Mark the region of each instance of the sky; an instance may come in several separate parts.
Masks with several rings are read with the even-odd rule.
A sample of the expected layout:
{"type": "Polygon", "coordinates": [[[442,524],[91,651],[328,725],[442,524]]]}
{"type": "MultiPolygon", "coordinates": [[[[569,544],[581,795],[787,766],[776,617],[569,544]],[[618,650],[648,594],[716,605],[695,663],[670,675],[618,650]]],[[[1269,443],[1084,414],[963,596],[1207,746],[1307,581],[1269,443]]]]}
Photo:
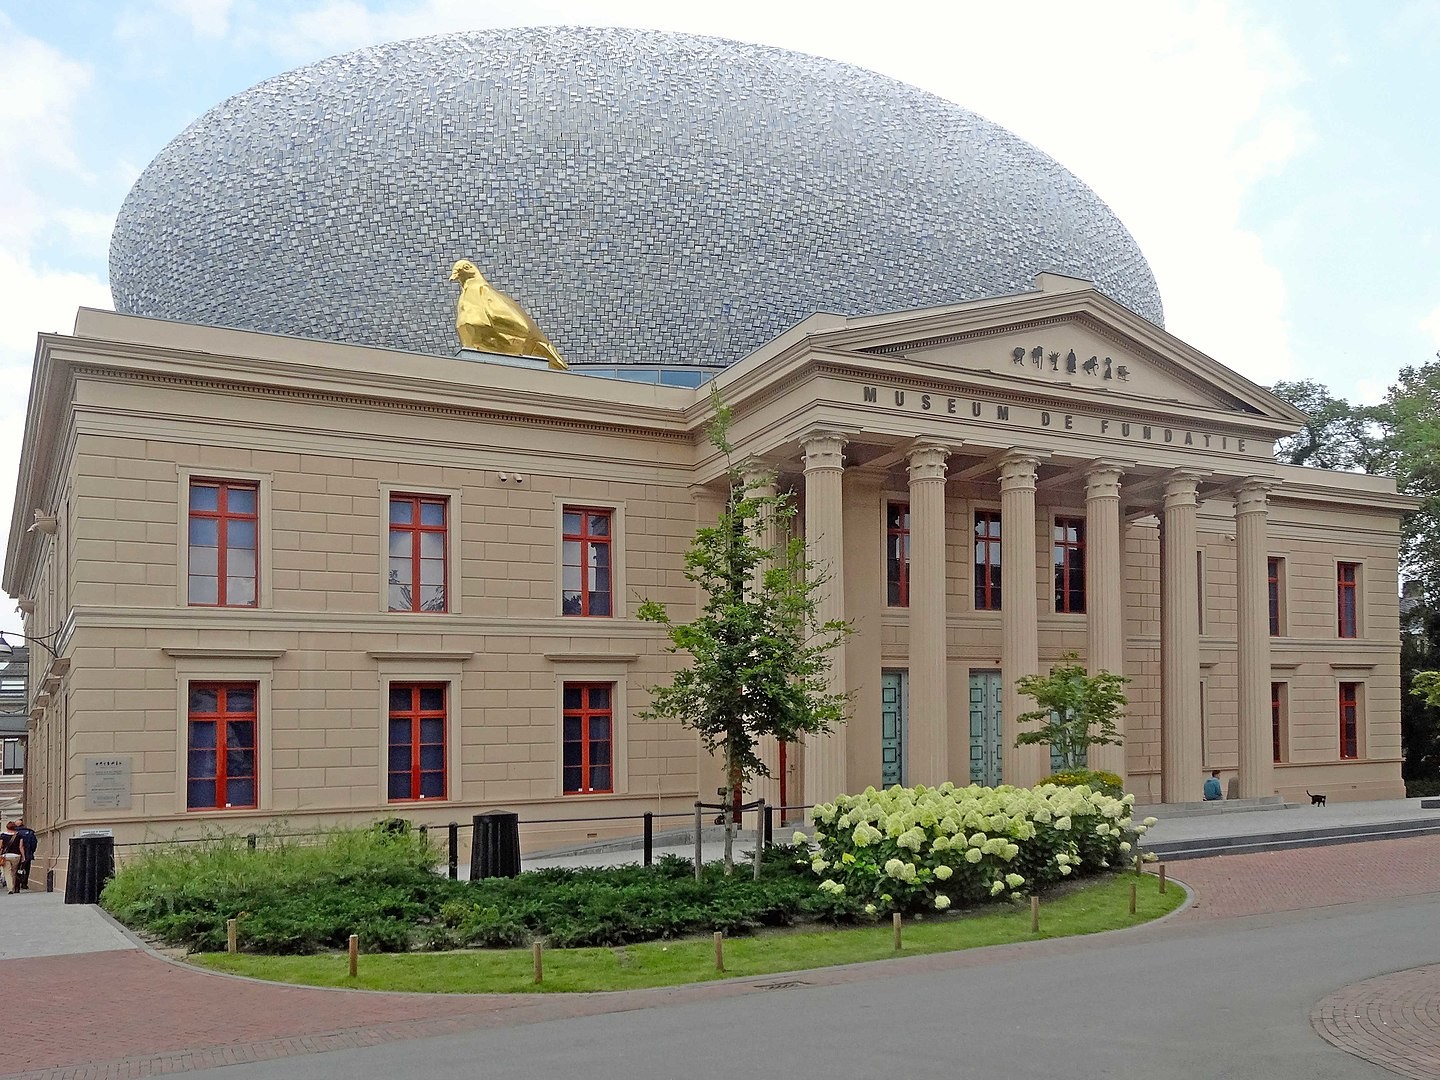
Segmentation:
{"type": "MultiPolygon", "coordinates": [[[[1157,276],[1169,331],[1258,383],[1315,378],[1351,400],[1379,401],[1401,367],[1425,363],[1440,349],[1440,139],[1435,72],[1440,71],[1440,0],[1108,0],[1104,3],[892,0],[886,4],[799,0],[525,2],[487,0],[0,0],[0,508],[12,506],[36,332],[71,330],[77,306],[109,307],[108,242],[115,215],[134,180],[160,149],[211,106],[269,76],[365,45],[451,31],[525,25],[617,25],[710,34],[795,49],[860,65],[927,89],[1007,127],[1065,165],[1104,199],[1132,232],[1157,276]]],[[[19,628],[9,604],[0,602],[0,631],[19,628]]]]}

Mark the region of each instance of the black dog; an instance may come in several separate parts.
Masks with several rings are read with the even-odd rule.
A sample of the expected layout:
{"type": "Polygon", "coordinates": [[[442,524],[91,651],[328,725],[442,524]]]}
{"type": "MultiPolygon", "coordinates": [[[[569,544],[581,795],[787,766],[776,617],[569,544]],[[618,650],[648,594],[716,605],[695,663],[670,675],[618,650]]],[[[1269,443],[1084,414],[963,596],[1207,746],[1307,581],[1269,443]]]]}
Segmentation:
{"type": "Polygon", "coordinates": [[[1310,793],[1307,788],[1307,794],[1311,800],[1312,806],[1325,806],[1327,801],[1327,795],[1323,793],[1320,794],[1310,793]]]}

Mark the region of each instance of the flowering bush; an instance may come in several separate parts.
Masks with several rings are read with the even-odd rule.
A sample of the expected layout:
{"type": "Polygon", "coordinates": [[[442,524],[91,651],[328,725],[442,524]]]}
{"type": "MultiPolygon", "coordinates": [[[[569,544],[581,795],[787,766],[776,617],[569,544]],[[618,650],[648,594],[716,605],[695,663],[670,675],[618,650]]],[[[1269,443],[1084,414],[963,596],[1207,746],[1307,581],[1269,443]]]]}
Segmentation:
{"type": "MultiPolygon", "coordinates": [[[[1006,895],[1017,898],[1072,875],[1095,873],[1133,861],[1133,843],[1155,819],[1132,822],[1133,794],[1117,798],[1083,787],[1043,785],[1033,789],[957,787],[948,782],[936,788],[895,786],[881,792],[873,788],[813,808],[816,831],[810,864],[824,892],[864,903],[867,913],[933,910],[967,906],[1006,895]]],[[[796,844],[805,842],[804,834],[796,833],[796,844]]]]}

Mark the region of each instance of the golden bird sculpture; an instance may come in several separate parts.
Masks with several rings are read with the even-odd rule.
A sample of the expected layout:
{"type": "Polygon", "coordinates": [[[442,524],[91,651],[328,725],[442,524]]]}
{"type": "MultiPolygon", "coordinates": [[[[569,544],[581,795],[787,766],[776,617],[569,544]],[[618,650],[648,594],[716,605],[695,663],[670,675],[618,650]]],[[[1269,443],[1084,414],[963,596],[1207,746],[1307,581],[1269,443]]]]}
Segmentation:
{"type": "Polygon", "coordinates": [[[461,283],[456,314],[456,329],[463,348],[514,356],[529,356],[545,359],[551,369],[567,370],[568,366],[543,332],[517,301],[490,285],[472,261],[460,260],[453,264],[450,280],[461,283]]]}

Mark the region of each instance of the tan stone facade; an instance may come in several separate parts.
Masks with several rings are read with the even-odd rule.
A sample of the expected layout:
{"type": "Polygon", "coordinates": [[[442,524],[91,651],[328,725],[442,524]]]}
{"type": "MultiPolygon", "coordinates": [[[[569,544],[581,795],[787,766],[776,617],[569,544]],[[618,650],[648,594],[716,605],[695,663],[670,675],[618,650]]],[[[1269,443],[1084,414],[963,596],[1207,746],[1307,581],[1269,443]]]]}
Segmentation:
{"type": "MultiPolygon", "coordinates": [[[[57,635],[58,661],[33,664],[28,819],[55,843],[84,828],[110,828],[122,840],[402,816],[436,825],[500,806],[522,814],[527,846],[635,830],[643,810],[683,814],[719,780],[687,731],[640,718],[647,692],[677,665],[657,628],[634,618],[641,598],[664,600],[681,620],[695,610],[681,562],[697,524],[717,512],[726,466],[704,439],[708,392],[137,319],[84,310],[72,335],[40,338],[4,588],[34,601],[26,632],[57,635]],[[431,610],[388,610],[417,550],[444,579],[431,610]],[[608,563],[610,579],[567,597],[571,551],[608,563]],[[397,506],[424,503],[445,520],[427,537],[394,521],[397,506]],[[225,778],[207,748],[212,731],[230,731],[234,749],[225,778]],[[224,576],[206,547],[217,513],[229,533],[224,576]],[[128,769],[128,803],[95,777],[105,766],[128,769]],[[37,508],[60,519],[54,537],[25,529],[37,508]],[[193,602],[227,581],[238,603],[193,602]],[[197,510],[196,492],[234,502],[197,510]],[[245,806],[219,805],[222,786],[245,806]]],[[[1397,569],[1398,518],[1410,504],[1384,479],[1277,466],[1272,443],[1301,420],[1290,407],[1077,282],[1042,275],[1037,292],[950,308],[858,319],[817,316],[719,375],[740,457],[799,493],[810,552],[833,570],[823,604],[857,626],[833,672],[855,701],[847,729],[807,747],[786,747],[783,798],[795,805],[888,780],[1034,782],[1050,770],[1043,748],[1015,749],[1016,678],[1072,652],[1132,679],[1124,750],[1097,750],[1094,764],[1121,772],[1142,801],[1194,801],[1209,768],[1239,773],[1245,795],[1324,790],[1334,799],[1400,796],[1397,569]],[[996,530],[997,595],[977,594],[976,516],[996,530]],[[892,596],[890,512],[909,508],[904,603],[892,596]]],[[[780,776],[760,788],[772,803],[783,796],[780,776]]]]}

